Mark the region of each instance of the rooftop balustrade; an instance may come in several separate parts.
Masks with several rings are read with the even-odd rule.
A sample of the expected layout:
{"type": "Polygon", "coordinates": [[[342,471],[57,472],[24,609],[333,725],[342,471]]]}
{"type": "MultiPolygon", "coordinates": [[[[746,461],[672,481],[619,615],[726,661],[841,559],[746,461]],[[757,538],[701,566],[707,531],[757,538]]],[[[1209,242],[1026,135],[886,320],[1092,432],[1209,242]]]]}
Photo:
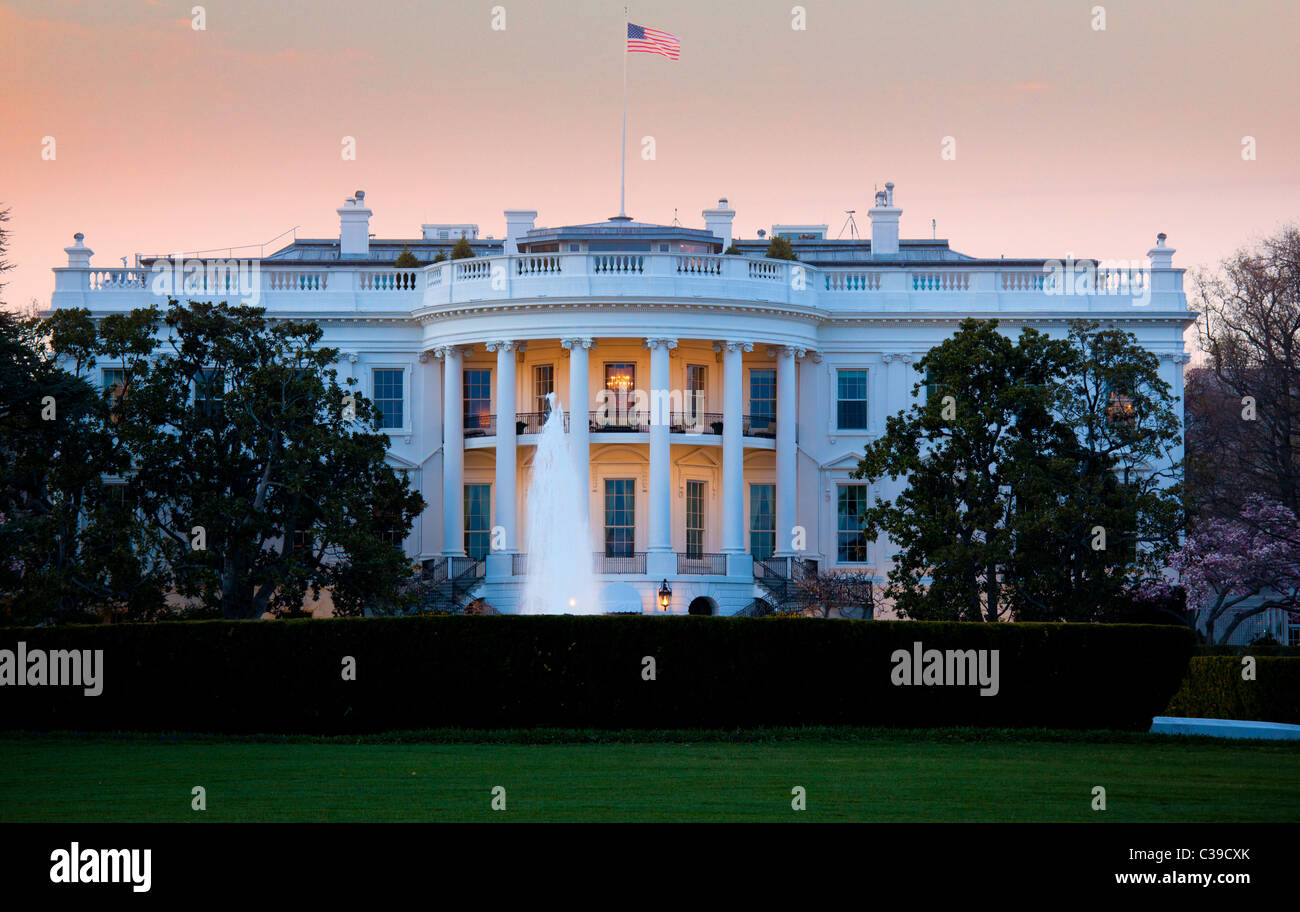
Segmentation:
{"type": "Polygon", "coordinates": [[[183,270],[164,262],[156,268],[56,268],[55,306],[84,306],[107,311],[155,305],[169,297],[243,300],[272,310],[436,313],[482,303],[587,298],[733,302],[807,309],[812,312],[917,311],[975,312],[1028,309],[1106,311],[1132,306],[1185,311],[1181,270],[1080,266],[1077,274],[1046,266],[975,261],[941,266],[860,264],[822,268],[791,261],[720,255],[578,253],[509,255],[447,261],[409,270],[351,265],[311,266],[230,260],[185,261],[183,270]]]}

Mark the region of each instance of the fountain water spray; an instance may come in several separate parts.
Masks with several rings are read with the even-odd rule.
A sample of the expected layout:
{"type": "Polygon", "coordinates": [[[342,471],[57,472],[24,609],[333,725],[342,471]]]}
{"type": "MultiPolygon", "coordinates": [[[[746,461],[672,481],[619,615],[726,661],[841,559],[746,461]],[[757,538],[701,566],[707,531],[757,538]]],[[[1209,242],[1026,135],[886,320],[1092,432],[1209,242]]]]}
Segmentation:
{"type": "Polygon", "coordinates": [[[589,515],[580,515],[581,493],[588,480],[578,476],[564,428],[563,412],[554,393],[547,396],[551,411],[539,437],[527,494],[527,576],[521,610],[525,614],[601,614],[592,565],[593,557],[589,515]]]}

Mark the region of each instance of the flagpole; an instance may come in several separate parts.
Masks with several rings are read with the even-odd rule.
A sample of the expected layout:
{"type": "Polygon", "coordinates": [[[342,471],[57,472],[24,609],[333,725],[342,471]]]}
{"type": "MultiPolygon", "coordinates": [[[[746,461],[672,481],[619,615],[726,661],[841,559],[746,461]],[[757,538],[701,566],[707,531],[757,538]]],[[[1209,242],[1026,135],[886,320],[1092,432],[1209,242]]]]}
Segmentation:
{"type": "Polygon", "coordinates": [[[626,218],[625,206],[626,184],[626,153],[627,119],[627,28],[630,18],[627,5],[625,7],[625,25],[622,36],[623,58],[623,117],[622,140],[620,200],[619,218],[626,218]]]}

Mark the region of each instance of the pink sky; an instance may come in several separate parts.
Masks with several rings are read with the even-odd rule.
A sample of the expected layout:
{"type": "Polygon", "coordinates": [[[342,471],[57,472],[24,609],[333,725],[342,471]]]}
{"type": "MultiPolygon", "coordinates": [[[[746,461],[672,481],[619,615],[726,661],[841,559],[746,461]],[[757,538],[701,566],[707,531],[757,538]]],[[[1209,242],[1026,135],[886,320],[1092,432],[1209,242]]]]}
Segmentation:
{"type": "MultiPolygon", "coordinates": [[[[895,181],[904,237],[929,237],[931,217],[955,249],[978,256],[1142,258],[1162,230],[1176,249],[1175,266],[1210,266],[1243,244],[1300,217],[1299,5],[1291,0],[1106,2],[1106,31],[1091,28],[1093,2],[941,0],[806,0],[807,31],[791,29],[791,0],[638,0],[630,19],[680,36],[682,60],[630,55],[628,213],[641,220],[703,226],[699,211],[728,196],[742,237],[777,223],[829,223],[834,237],[851,207],[865,232],[874,184],[895,181]],[[640,138],[655,137],[657,160],[640,159],[640,138]],[[1258,160],[1242,161],[1242,138],[1256,139],[1258,160]],[[939,157],[944,136],[956,138],[956,161],[939,157]]],[[[537,208],[541,225],[596,221],[618,212],[623,4],[598,0],[207,2],[205,32],[191,29],[192,2],[0,1],[0,205],[11,205],[12,263],[3,295],[10,308],[50,299],[52,275],[75,231],[84,231],[98,266],[120,265],[119,256],[263,242],[297,224],[304,238],[337,235],[336,206],[356,188],[366,189],[378,237],[417,237],[421,221],[477,222],[483,234],[503,235],[505,208],[537,208]],[[343,136],[356,137],[357,161],[341,160],[343,136]],[[506,30],[490,28],[496,5],[506,8],[506,30]],[[45,136],[56,138],[56,160],[40,157],[45,136]]]]}

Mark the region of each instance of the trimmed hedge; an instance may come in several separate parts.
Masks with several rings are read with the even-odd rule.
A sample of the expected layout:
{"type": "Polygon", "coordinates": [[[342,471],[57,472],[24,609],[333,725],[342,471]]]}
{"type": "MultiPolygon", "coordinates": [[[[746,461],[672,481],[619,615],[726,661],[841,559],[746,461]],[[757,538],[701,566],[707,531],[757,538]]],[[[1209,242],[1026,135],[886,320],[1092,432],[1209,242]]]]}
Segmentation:
{"type": "Polygon", "coordinates": [[[23,629],[0,631],[0,648],[104,649],[103,694],[90,698],[74,687],[0,686],[0,726],[7,729],[339,734],[430,728],[720,728],[795,725],[931,727],[961,726],[1147,730],[1178,687],[1193,649],[1193,634],[1183,627],[1163,626],[826,621],[799,618],[447,616],[414,618],[228,622],[23,629]],[[981,697],[978,686],[894,686],[892,654],[919,641],[928,649],[999,649],[999,694],[981,697]],[[344,656],[356,659],[357,681],[341,680],[344,656]],[[656,680],[641,677],[646,655],[656,659],[656,680]]]}
{"type": "Polygon", "coordinates": [[[1300,647],[1276,645],[1245,645],[1231,644],[1229,645],[1198,645],[1194,651],[1194,656],[1242,656],[1246,655],[1263,656],[1300,657],[1300,647]]]}
{"type": "Polygon", "coordinates": [[[1300,724],[1300,658],[1256,656],[1255,681],[1242,680],[1243,660],[1236,656],[1196,656],[1191,659],[1186,677],[1167,708],[1166,716],[1245,720],[1300,724]]]}

